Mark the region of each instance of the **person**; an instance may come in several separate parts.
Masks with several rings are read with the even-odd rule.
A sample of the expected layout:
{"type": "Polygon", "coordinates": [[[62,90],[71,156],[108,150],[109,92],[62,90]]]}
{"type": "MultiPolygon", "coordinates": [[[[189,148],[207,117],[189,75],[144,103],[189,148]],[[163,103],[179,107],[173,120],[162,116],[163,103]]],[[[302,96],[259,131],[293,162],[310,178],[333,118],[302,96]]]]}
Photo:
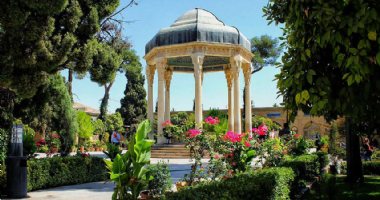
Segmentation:
{"type": "Polygon", "coordinates": [[[363,146],[364,150],[364,160],[367,161],[371,161],[371,157],[373,153],[373,149],[369,142],[369,139],[368,138],[364,138],[363,146]]]}
{"type": "Polygon", "coordinates": [[[115,131],[113,131],[112,138],[111,139],[111,143],[112,143],[118,146],[120,143],[121,137],[119,133],[115,131]]]}
{"type": "Polygon", "coordinates": [[[319,133],[316,133],[316,138],[315,142],[316,150],[319,151],[321,150],[322,146],[321,137],[319,133]]]}
{"type": "Polygon", "coordinates": [[[282,128],[279,132],[279,136],[281,137],[285,135],[290,135],[290,131],[289,124],[288,123],[284,123],[283,130],[282,128]]]}

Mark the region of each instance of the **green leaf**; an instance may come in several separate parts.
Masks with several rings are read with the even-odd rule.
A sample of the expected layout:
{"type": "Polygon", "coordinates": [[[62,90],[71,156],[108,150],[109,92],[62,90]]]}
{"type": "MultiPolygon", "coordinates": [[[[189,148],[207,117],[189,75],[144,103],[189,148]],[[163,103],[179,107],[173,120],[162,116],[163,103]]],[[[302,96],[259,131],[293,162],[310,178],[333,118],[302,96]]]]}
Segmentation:
{"type": "Polygon", "coordinates": [[[310,98],[309,93],[307,90],[305,90],[301,92],[303,93],[301,95],[304,103],[306,103],[307,100],[309,100],[309,96],[310,98]]]}
{"type": "Polygon", "coordinates": [[[307,77],[306,77],[309,84],[312,84],[313,80],[313,76],[311,72],[310,74],[310,70],[307,74],[307,77]]]}
{"type": "Polygon", "coordinates": [[[358,44],[358,49],[361,49],[366,47],[366,43],[365,40],[360,40],[358,44]]]}
{"type": "Polygon", "coordinates": [[[348,86],[351,86],[354,82],[354,80],[353,75],[350,75],[347,80],[348,86]]]}
{"type": "Polygon", "coordinates": [[[305,52],[307,56],[307,57],[311,57],[311,53],[310,49],[306,49],[305,52]]]}
{"type": "Polygon", "coordinates": [[[376,41],[377,36],[376,31],[370,31],[368,34],[368,39],[372,41],[376,41]]]}
{"type": "Polygon", "coordinates": [[[379,51],[376,55],[376,59],[377,65],[379,65],[380,67],[380,53],[379,51]]]}
{"type": "Polygon", "coordinates": [[[297,93],[295,97],[296,103],[296,104],[300,104],[301,100],[301,94],[299,93],[297,93]]]}

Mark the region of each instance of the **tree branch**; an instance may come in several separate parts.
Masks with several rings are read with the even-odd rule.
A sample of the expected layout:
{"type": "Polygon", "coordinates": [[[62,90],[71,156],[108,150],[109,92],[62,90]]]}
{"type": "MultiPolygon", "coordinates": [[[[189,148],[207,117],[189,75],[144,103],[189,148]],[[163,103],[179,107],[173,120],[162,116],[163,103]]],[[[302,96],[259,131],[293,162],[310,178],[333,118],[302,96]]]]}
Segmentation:
{"type": "Polygon", "coordinates": [[[102,27],[104,23],[105,24],[108,21],[112,19],[113,19],[113,17],[117,15],[127,8],[133,5],[136,5],[137,4],[136,0],[130,0],[130,2],[124,7],[112,14],[106,18],[104,20],[101,24],[102,27]]]}

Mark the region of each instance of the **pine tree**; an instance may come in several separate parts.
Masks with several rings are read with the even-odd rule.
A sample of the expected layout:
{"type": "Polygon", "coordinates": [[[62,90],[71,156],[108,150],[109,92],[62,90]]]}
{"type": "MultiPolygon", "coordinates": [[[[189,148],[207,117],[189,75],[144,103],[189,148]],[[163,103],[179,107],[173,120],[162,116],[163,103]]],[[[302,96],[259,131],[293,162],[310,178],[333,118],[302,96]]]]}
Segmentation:
{"type": "Polygon", "coordinates": [[[124,121],[124,125],[130,125],[132,131],[135,127],[135,126],[145,118],[146,118],[146,110],[147,112],[146,103],[146,92],[144,86],[145,77],[142,74],[142,70],[141,63],[139,63],[136,55],[135,55],[137,59],[134,60],[138,61],[134,64],[131,64],[127,67],[126,72],[127,83],[126,88],[124,93],[125,97],[121,101],[121,107],[117,110],[121,115],[124,121]]]}

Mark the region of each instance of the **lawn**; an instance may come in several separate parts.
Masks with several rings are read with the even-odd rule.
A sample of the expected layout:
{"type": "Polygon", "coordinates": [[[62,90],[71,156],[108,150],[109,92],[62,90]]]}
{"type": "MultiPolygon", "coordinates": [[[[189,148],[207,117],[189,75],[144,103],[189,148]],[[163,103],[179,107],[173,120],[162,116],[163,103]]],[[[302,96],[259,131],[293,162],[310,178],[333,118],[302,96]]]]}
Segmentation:
{"type": "Polygon", "coordinates": [[[321,199],[332,199],[341,200],[339,199],[348,200],[380,200],[380,176],[365,176],[364,183],[352,184],[348,184],[344,182],[345,176],[337,176],[335,179],[332,175],[331,177],[324,180],[318,185],[316,185],[304,199],[312,200],[321,199]]]}

